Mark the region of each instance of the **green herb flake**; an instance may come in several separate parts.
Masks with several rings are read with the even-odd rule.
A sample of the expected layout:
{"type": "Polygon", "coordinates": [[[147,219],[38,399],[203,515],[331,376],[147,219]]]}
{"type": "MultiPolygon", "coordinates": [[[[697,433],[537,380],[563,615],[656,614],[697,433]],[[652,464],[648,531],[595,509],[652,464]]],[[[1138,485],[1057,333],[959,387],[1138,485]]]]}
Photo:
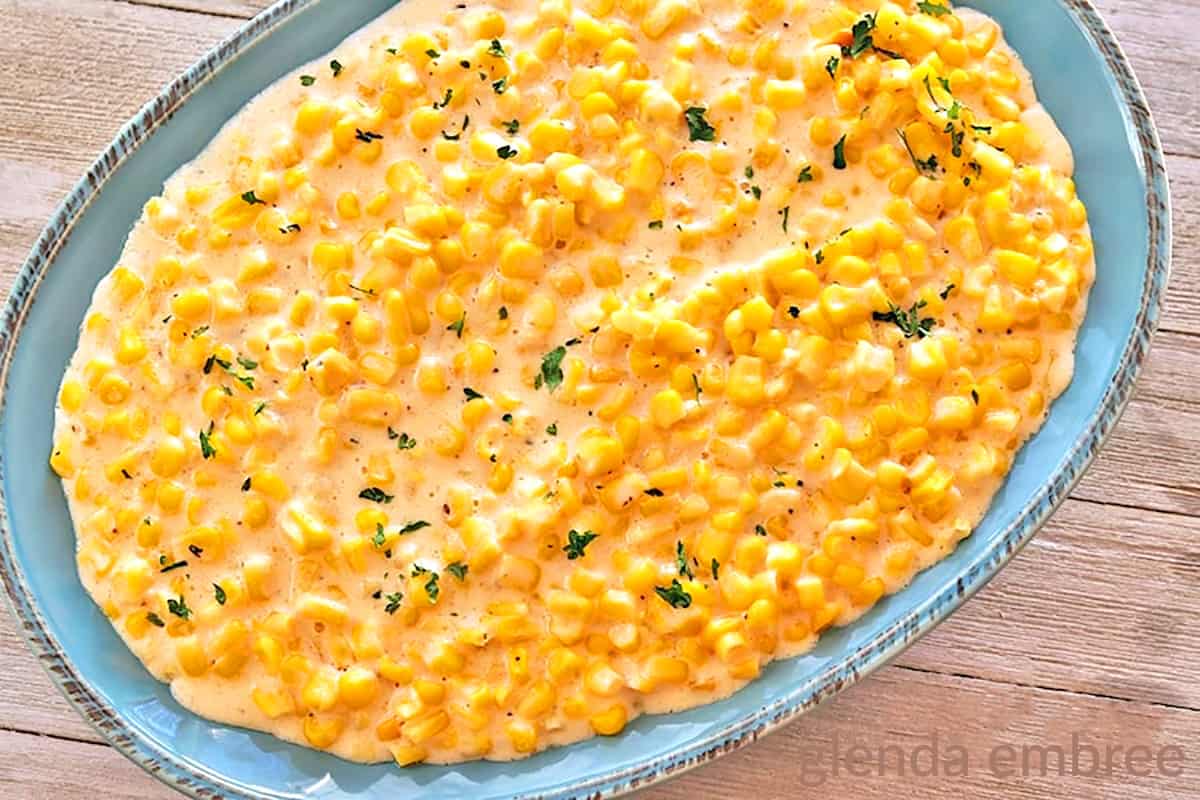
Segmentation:
{"type": "Polygon", "coordinates": [[[686,109],[684,113],[689,132],[689,141],[704,141],[711,142],[715,140],[716,130],[705,117],[708,108],[692,106],[686,109]]]}
{"type": "Polygon", "coordinates": [[[382,504],[391,503],[395,496],[387,494],[381,489],[377,487],[368,487],[359,493],[359,498],[382,504]]]}
{"type": "Polygon", "coordinates": [[[464,581],[469,569],[468,565],[458,561],[446,565],[446,571],[448,572],[460,581],[464,581]]]}
{"type": "Polygon", "coordinates": [[[465,397],[468,402],[475,399],[483,399],[485,396],[470,387],[464,387],[463,391],[465,397]]]}
{"type": "Polygon", "coordinates": [[[719,572],[720,564],[716,558],[712,558],[710,566],[712,576],[713,580],[719,580],[719,572]]]}
{"type": "Polygon", "coordinates": [[[309,87],[313,85],[316,81],[316,77],[309,75],[301,75],[299,79],[302,86],[309,87]]]}
{"type": "Polygon", "coordinates": [[[365,131],[356,127],[355,132],[355,137],[358,141],[369,144],[371,142],[384,139],[382,135],[376,132],[370,131],[365,131]]]}
{"type": "Polygon", "coordinates": [[[583,557],[587,546],[599,536],[590,529],[582,533],[572,528],[568,533],[568,544],[562,548],[567,555],[568,560],[575,560],[583,557]]]}
{"type": "Polygon", "coordinates": [[[182,594],[178,599],[172,598],[168,598],[167,604],[169,613],[182,619],[186,620],[190,618],[192,611],[187,605],[182,594]]]}
{"type": "Polygon", "coordinates": [[[403,600],[403,595],[400,591],[394,593],[390,593],[384,596],[387,602],[384,608],[385,613],[392,615],[398,610],[403,600]]]}
{"type": "Polygon", "coordinates": [[[146,619],[149,623],[160,628],[166,627],[164,622],[155,612],[147,612],[146,619]]]}
{"type": "Polygon", "coordinates": [[[428,572],[428,577],[424,585],[424,589],[429,599],[430,603],[436,603],[440,594],[439,579],[439,574],[435,572],[428,572]]]}
{"type": "Polygon", "coordinates": [[[832,79],[836,80],[837,72],[840,62],[839,56],[831,56],[826,63],[825,70],[832,79]]]}
{"type": "Polygon", "coordinates": [[[842,170],[846,169],[847,163],[845,157],[845,145],[846,135],[843,135],[834,146],[833,152],[834,154],[833,165],[835,169],[842,170]]]}
{"type": "Polygon", "coordinates": [[[506,91],[507,85],[507,80],[505,77],[491,83],[494,94],[501,95],[506,91]]]}
{"type": "Polygon", "coordinates": [[[344,68],[342,64],[338,60],[334,59],[335,60],[331,60],[329,65],[333,75],[335,78],[340,75],[344,68]]]}
{"type": "Polygon", "coordinates": [[[662,230],[664,225],[663,220],[659,219],[660,220],[652,220],[647,224],[648,229],[657,230],[662,230]]]}
{"type": "Polygon", "coordinates": [[[957,288],[955,283],[949,283],[939,294],[942,300],[947,300],[949,296],[955,288],[957,288]]]}
{"type": "Polygon", "coordinates": [[[433,108],[438,109],[447,107],[453,98],[453,89],[450,88],[446,89],[442,100],[433,102],[433,108]]]}
{"type": "Polygon", "coordinates": [[[253,190],[244,192],[241,196],[241,199],[246,203],[250,205],[261,204],[266,204],[265,202],[258,198],[253,190]]]}
{"type": "Polygon", "coordinates": [[[678,579],[674,579],[669,587],[655,587],[656,594],[664,601],[675,608],[689,608],[692,602],[692,597],[683,588],[678,579]]]}
{"type": "Polygon", "coordinates": [[[398,534],[401,535],[405,535],[430,526],[429,522],[422,520],[417,520],[406,524],[400,528],[398,534]]]}
{"type": "Polygon", "coordinates": [[[497,39],[492,39],[487,53],[494,57],[502,58],[506,55],[501,42],[497,39]]]}
{"type": "Polygon", "coordinates": [[[928,335],[936,322],[932,317],[921,317],[920,312],[926,305],[926,301],[918,300],[908,310],[904,310],[889,301],[889,312],[873,312],[873,319],[877,321],[894,323],[904,334],[905,338],[923,338],[928,335]]]}
{"type": "Polygon", "coordinates": [[[936,3],[922,1],[917,3],[918,11],[931,16],[939,17],[952,13],[950,8],[936,3]]]}
{"type": "Polygon", "coordinates": [[[535,389],[540,389],[543,385],[551,392],[563,383],[564,377],[561,365],[567,351],[565,346],[560,346],[547,353],[542,359],[540,371],[535,379],[535,389]]]}
{"type": "Polygon", "coordinates": [[[458,339],[462,339],[465,324],[466,312],[464,311],[459,319],[447,327],[446,330],[455,332],[458,339]]]}
{"type": "Polygon", "coordinates": [[[875,30],[876,22],[875,16],[867,13],[863,18],[856,22],[851,29],[852,43],[848,46],[842,46],[841,51],[844,58],[856,58],[867,50],[874,47],[872,32],[875,30]]]}
{"type": "Polygon", "coordinates": [[[226,603],[227,597],[225,590],[218,584],[214,583],[213,586],[215,599],[218,604],[223,606],[226,603]]]}
{"type": "Polygon", "coordinates": [[[516,135],[519,131],[520,127],[520,123],[518,119],[513,119],[501,124],[509,135],[516,135]]]}
{"type": "Polygon", "coordinates": [[[801,169],[798,175],[797,182],[801,184],[813,182],[814,180],[813,169],[811,165],[807,165],[802,169],[801,169]]]}
{"type": "Polygon", "coordinates": [[[508,320],[509,314],[507,307],[501,306],[498,311],[498,318],[501,320],[508,320]]]}
{"type": "Polygon", "coordinates": [[[681,540],[677,540],[676,549],[676,566],[679,574],[694,580],[694,574],[688,561],[684,545],[681,540]]]}
{"type": "Polygon", "coordinates": [[[767,529],[761,524],[756,524],[754,528],[755,534],[759,536],[766,537],[768,534],[767,529]]]}
{"type": "Polygon", "coordinates": [[[518,155],[518,150],[509,145],[505,144],[497,148],[496,152],[498,157],[503,160],[508,160],[518,155]]]}
{"type": "Polygon", "coordinates": [[[788,232],[788,228],[790,213],[790,206],[786,206],[779,211],[782,218],[782,230],[786,233],[788,232]]]}
{"type": "Polygon", "coordinates": [[[425,54],[431,58],[431,59],[435,59],[439,58],[441,54],[437,50],[430,48],[425,51],[425,54]]]}
{"type": "Polygon", "coordinates": [[[376,531],[372,539],[373,545],[378,548],[383,547],[386,543],[386,535],[385,530],[382,524],[377,522],[376,525],[376,531]]]}
{"type": "Polygon", "coordinates": [[[217,452],[210,440],[212,425],[210,422],[210,430],[199,432],[199,440],[202,457],[206,460],[216,457],[217,452]]]}
{"type": "Polygon", "coordinates": [[[545,430],[548,435],[553,436],[557,436],[558,432],[557,424],[553,423],[548,425],[545,430]]]}

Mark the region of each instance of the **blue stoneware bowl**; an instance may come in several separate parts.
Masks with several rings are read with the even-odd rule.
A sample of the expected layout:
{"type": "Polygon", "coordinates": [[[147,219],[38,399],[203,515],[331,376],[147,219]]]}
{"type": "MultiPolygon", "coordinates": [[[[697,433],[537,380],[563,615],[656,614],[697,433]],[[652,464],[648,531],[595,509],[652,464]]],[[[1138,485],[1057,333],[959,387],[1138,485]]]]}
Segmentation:
{"type": "Polygon", "coordinates": [[[94,286],[115,262],[144,203],[180,165],[192,159],[243,104],[276,78],[336,46],[344,37],[393,5],[395,0],[285,0],[269,8],[162,91],[124,129],[57,210],[16,279],[0,331],[0,373],[2,377],[0,575],[33,651],[80,713],[127,756],[170,785],[194,797],[272,798],[607,797],[663,779],[728,751],[783,724],[889,660],[957,608],[1023,546],[1073,487],[1108,435],[1130,397],[1159,314],[1169,268],[1170,214],[1164,160],[1146,101],[1118,45],[1087,0],[972,0],[966,3],[996,17],[1034,76],[1038,93],[1069,139],[1076,157],[1078,190],[1089,210],[1099,269],[1078,346],[1075,380],[1052,408],[1044,428],[1021,450],[1010,475],[978,529],[954,553],[852,625],[826,634],[810,654],[771,664],[759,679],[726,700],[686,712],[638,719],[620,736],[583,742],[510,764],[472,763],[451,767],[359,766],[264,735],[210,722],[185,710],[139,665],[86,594],[75,574],[73,533],[60,483],[47,467],[56,392],[94,286]]]}

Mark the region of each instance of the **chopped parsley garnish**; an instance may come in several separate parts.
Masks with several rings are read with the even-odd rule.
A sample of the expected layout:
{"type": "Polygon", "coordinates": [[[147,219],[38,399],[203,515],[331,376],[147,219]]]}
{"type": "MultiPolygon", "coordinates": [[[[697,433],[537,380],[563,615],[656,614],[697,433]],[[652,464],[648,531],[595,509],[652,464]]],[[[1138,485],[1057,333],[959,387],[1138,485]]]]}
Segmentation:
{"type": "Polygon", "coordinates": [[[905,133],[897,129],[897,133],[918,172],[930,177],[936,176],[938,165],[936,154],[932,154],[925,160],[918,159],[911,147],[905,133]]]}
{"type": "Polygon", "coordinates": [[[876,25],[876,17],[871,14],[866,14],[863,18],[856,22],[851,29],[852,43],[848,46],[842,46],[841,51],[843,56],[851,59],[856,58],[867,50],[874,47],[872,33],[876,25]]]}
{"type": "Polygon", "coordinates": [[[917,4],[918,10],[925,14],[936,17],[946,15],[951,13],[951,9],[942,5],[922,0],[917,4]]]}
{"type": "Polygon", "coordinates": [[[461,562],[456,561],[446,566],[446,571],[448,572],[460,581],[464,581],[469,570],[469,566],[461,562]]]}
{"type": "Polygon", "coordinates": [[[470,387],[464,387],[463,391],[465,396],[468,401],[476,399],[481,399],[485,396],[470,387]]]}
{"type": "Polygon", "coordinates": [[[695,577],[687,558],[685,549],[681,540],[677,540],[676,551],[676,566],[679,574],[687,577],[692,580],[695,577]]]}
{"type": "Polygon", "coordinates": [[[511,146],[506,144],[501,146],[496,150],[497,156],[503,160],[507,160],[516,156],[519,151],[511,146]]]}
{"type": "Polygon", "coordinates": [[[167,604],[168,610],[171,614],[186,620],[191,616],[192,611],[187,605],[182,594],[177,600],[173,598],[168,598],[167,604]]]}
{"type": "Polygon", "coordinates": [[[808,183],[813,181],[814,177],[811,165],[807,165],[798,173],[797,183],[808,183]]]}
{"type": "Polygon", "coordinates": [[[563,383],[564,377],[561,365],[566,353],[566,346],[560,346],[547,353],[542,359],[540,371],[535,379],[534,388],[539,389],[544,385],[551,392],[563,383]]]}
{"type": "Polygon", "coordinates": [[[658,596],[674,608],[686,608],[690,607],[692,600],[691,596],[684,590],[678,579],[674,579],[669,587],[655,587],[655,591],[658,596]]]}
{"type": "Polygon", "coordinates": [[[438,599],[440,593],[440,589],[438,581],[440,576],[437,572],[427,572],[428,577],[424,585],[424,589],[431,603],[435,603],[438,599]]]}
{"type": "Polygon", "coordinates": [[[211,443],[210,437],[212,432],[213,424],[211,421],[208,431],[200,431],[199,436],[199,440],[202,457],[206,460],[215,457],[217,452],[211,443]]]}
{"type": "Polygon", "coordinates": [[[386,535],[385,530],[382,524],[377,522],[376,525],[376,531],[372,539],[373,545],[378,548],[383,547],[386,543],[386,535]]]}
{"type": "Polygon", "coordinates": [[[384,608],[385,612],[390,615],[394,614],[399,608],[403,599],[403,594],[399,592],[385,594],[385,598],[387,602],[384,608]]]}
{"type": "Polygon", "coordinates": [[[334,59],[329,64],[331,70],[334,77],[338,77],[343,70],[343,66],[338,60],[334,59]]]}
{"type": "Polygon", "coordinates": [[[166,573],[181,568],[186,567],[189,563],[185,560],[180,560],[162,567],[159,573],[166,573]]]}
{"type": "Polygon", "coordinates": [[[358,496],[363,499],[382,504],[392,502],[395,496],[387,494],[377,487],[368,487],[360,492],[358,496]]]}
{"type": "Polygon", "coordinates": [[[405,535],[430,526],[429,522],[422,520],[417,520],[406,524],[399,529],[398,534],[401,535],[405,535]]]}
{"type": "Polygon", "coordinates": [[[509,135],[516,135],[518,132],[520,127],[520,123],[518,119],[513,119],[501,124],[509,135]]]}
{"type": "Polygon", "coordinates": [[[355,137],[357,140],[368,144],[374,141],[384,139],[381,134],[371,131],[366,131],[356,128],[355,131],[355,137]]]}
{"type": "Polygon", "coordinates": [[[581,533],[573,528],[568,533],[568,544],[561,549],[567,554],[568,560],[575,560],[584,556],[586,547],[599,536],[592,531],[588,530],[581,533]]]}
{"type": "Polygon", "coordinates": [[[744,176],[748,179],[752,179],[754,176],[754,171],[753,166],[747,165],[744,170],[744,176]]]}
{"type": "Polygon", "coordinates": [[[762,192],[760,187],[757,185],[752,185],[749,190],[756,200],[761,199],[762,192]]]}
{"type": "Polygon", "coordinates": [[[647,226],[649,229],[660,230],[662,229],[664,224],[662,219],[657,220],[651,220],[647,226]]]}
{"type": "Polygon", "coordinates": [[[147,612],[146,616],[146,620],[153,625],[160,628],[165,627],[164,621],[154,612],[147,612]]]}
{"type": "Polygon", "coordinates": [[[405,432],[398,433],[389,426],[387,432],[389,439],[397,441],[397,446],[399,450],[407,450],[412,449],[416,446],[417,441],[405,432]]]}
{"type": "Polygon", "coordinates": [[[904,310],[889,301],[889,312],[873,312],[873,319],[877,321],[894,323],[904,334],[906,338],[923,338],[929,334],[936,321],[929,317],[921,317],[920,310],[927,305],[924,300],[918,300],[908,310],[904,310]]]}
{"type": "Polygon", "coordinates": [[[846,135],[843,135],[835,145],[833,151],[834,155],[833,164],[834,168],[840,170],[844,170],[847,165],[845,158],[845,145],[846,135]]]}
{"type": "Polygon", "coordinates": [[[309,75],[301,75],[299,79],[302,85],[306,87],[312,86],[316,81],[316,77],[309,75]]]}
{"type": "Polygon", "coordinates": [[[558,430],[556,422],[548,425],[545,430],[548,435],[553,436],[557,436],[558,430]]]}
{"type": "Polygon", "coordinates": [[[686,109],[684,113],[689,132],[689,141],[705,141],[710,142],[715,140],[716,131],[709,123],[705,117],[707,111],[706,107],[697,107],[693,106],[686,109]]]}
{"type": "Polygon", "coordinates": [[[250,371],[254,370],[258,367],[258,363],[250,359],[240,356],[235,359],[245,369],[250,371]]]}
{"type": "Polygon", "coordinates": [[[836,80],[836,76],[840,60],[837,56],[831,56],[826,63],[825,67],[825,71],[829,74],[831,78],[836,80]]]}
{"type": "Polygon", "coordinates": [[[250,205],[261,204],[266,204],[264,201],[258,198],[253,190],[244,192],[241,196],[241,199],[246,203],[250,205]]]}
{"type": "Polygon", "coordinates": [[[492,56],[502,58],[506,55],[501,42],[497,39],[492,39],[487,53],[492,56]]]}
{"type": "Polygon", "coordinates": [[[458,339],[462,338],[464,328],[465,324],[466,312],[464,311],[459,319],[447,327],[446,330],[452,331],[456,333],[458,339]]]}
{"type": "Polygon", "coordinates": [[[219,605],[223,605],[226,603],[227,597],[225,590],[218,584],[214,583],[213,585],[215,600],[219,605]]]}

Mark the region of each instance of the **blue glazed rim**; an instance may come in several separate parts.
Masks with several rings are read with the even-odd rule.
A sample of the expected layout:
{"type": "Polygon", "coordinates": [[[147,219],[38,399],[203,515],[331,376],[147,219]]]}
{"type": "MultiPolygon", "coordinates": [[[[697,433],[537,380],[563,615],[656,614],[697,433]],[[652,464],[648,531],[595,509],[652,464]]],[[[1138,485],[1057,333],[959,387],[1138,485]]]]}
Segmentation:
{"type": "MultiPolygon", "coordinates": [[[[1171,211],[1164,155],[1144,94],[1115,38],[1089,0],[1064,0],[1064,5],[1105,62],[1122,99],[1127,125],[1136,135],[1145,192],[1148,237],[1147,264],[1139,308],[1112,381],[1080,434],[1059,462],[1052,477],[997,536],[988,550],[843,663],[797,686],[782,697],[697,741],[632,768],[614,771],[542,798],[611,797],[651,785],[732,751],[780,727],[895,657],[971,597],[1030,540],[1074,487],[1110,433],[1130,399],[1156,327],[1170,271],[1171,211]]],[[[320,0],[280,0],[239,29],[168,85],[126,125],[59,206],[18,273],[0,321],[0,416],[4,410],[9,374],[18,339],[41,282],[77,222],[110,176],[188,97],[243,51],[260,41],[297,12],[320,0]]],[[[16,555],[4,491],[6,465],[0,460],[0,578],[30,648],[67,699],[88,722],[120,752],[167,785],[195,798],[253,798],[221,777],[159,746],[127,724],[123,717],[83,679],[50,630],[34,600],[16,555]]]]}

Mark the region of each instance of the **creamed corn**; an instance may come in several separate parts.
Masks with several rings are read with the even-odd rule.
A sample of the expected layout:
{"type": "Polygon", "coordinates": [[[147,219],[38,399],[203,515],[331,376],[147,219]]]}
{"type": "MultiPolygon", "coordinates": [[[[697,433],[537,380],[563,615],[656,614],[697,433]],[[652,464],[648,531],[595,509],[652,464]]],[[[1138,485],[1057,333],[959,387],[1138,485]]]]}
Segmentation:
{"type": "Polygon", "coordinates": [[[1074,341],[1093,276],[1093,250],[1067,144],[1036,100],[1030,79],[989,18],[934,2],[762,0],[497,0],[456,5],[409,0],[328,55],[269,88],[148,203],[117,265],[98,288],[60,392],[51,466],[63,480],[77,530],[80,577],[132,650],[190,709],[360,761],[433,762],[514,758],[592,735],[617,735],[637,714],[709,703],[755,678],[768,660],[806,651],[826,627],[847,623],[953,549],[978,521],[1021,445],[1071,378],[1074,341]]]}

